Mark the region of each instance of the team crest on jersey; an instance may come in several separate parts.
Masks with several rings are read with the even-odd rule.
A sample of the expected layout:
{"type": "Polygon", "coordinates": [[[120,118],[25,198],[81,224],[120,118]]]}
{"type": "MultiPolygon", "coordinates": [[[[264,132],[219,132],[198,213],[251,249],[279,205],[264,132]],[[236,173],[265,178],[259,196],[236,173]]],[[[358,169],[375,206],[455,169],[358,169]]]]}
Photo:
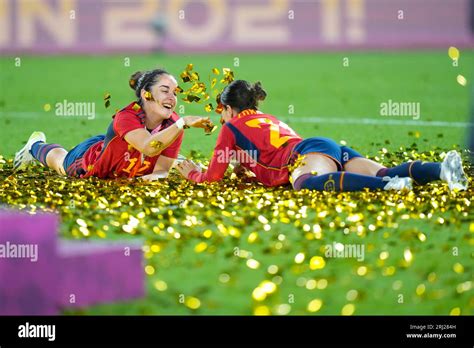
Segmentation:
{"type": "Polygon", "coordinates": [[[330,175],[328,180],[324,183],[324,190],[327,191],[335,191],[335,182],[332,175],[330,175]]]}

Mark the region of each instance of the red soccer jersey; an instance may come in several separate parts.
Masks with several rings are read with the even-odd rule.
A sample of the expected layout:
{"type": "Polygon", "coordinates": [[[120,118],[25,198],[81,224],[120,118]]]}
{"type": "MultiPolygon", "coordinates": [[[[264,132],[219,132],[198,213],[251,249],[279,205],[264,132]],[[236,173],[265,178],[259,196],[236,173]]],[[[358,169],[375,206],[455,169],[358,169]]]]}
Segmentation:
{"type": "MultiPolygon", "coordinates": [[[[125,140],[125,136],[128,132],[145,127],[145,114],[139,104],[133,102],[117,113],[109,127],[104,140],[100,141],[89,148],[83,157],[83,167],[87,172],[81,177],[86,177],[93,176],[101,178],[134,177],[141,176],[152,173],[157,160],[160,155],[172,158],[177,158],[183,138],[183,133],[176,137],[173,142],[158,155],[153,157],[149,157],[144,155],[134,148],[125,140]]],[[[155,133],[164,129],[170,126],[178,120],[179,116],[173,112],[172,116],[168,119],[164,121],[156,128],[151,133],[155,133]]]]}
{"type": "Polygon", "coordinates": [[[293,148],[303,139],[287,125],[273,116],[253,110],[244,110],[224,125],[218,137],[214,153],[207,171],[203,173],[192,171],[187,179],[197,182],[211,182],[221,180],[231,160],[236,159],[241,165],[255,174],[257,180],[267,186],[276,186],[289,183],[288,165],[293,148]]]}

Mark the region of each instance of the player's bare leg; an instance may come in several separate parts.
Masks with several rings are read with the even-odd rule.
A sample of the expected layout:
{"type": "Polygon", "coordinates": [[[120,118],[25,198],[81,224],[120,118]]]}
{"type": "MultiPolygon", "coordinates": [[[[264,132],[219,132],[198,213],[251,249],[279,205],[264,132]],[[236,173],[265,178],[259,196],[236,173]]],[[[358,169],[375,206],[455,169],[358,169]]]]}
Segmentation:
{"type": "Polygon", "coordinates": [[[303,165],[300,166],[294,169],[291,175],[293,184],[296,180],[300,175],[309,174],[321,175],[331,173],[337,171],[337,166],[335,162],[329,158],[323,155],[315,154],[308,154],[304,156],[303,165]]]}
{"type": "Polygon", "coordinates": [[[372,176],[376,176],[380,169],[381,169],[386,167],[372,160],[365,158],[360,157],[356,157],[347,162],[344,166],[344,171],[364,175],[372,176]]]}
{"type": "Polygon", "coordinates": [[[48,167],[54,170],[59,174],[65,176],[67,175],[63,166],[64,161],[68,153],[69,152],[62,148],[55,148],[48,153],[46,157],[46,162],[48,167]]]}

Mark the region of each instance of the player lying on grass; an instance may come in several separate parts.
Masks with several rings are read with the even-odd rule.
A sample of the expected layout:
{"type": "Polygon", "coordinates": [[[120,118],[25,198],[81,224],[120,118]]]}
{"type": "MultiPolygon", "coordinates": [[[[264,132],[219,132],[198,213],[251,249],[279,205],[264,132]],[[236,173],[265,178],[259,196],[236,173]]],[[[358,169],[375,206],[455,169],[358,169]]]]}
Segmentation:
{"type": "Polygon", "coordinates": [[[458,153],[454,151],[449,152],[442,163],[430,163],[418,161],[404,163],[392,168],[388,168],[363,156],[349,147],[340,145],[330,139],[319,137],[303,139],[287,125],[274,116],[258,111],[258,102],[267,96],[260,83],[252,85],[246,81],[236,80],[228,85],[223,91],[220,97],[223,127],[220,132],[210,164],[206,172],[202,172],[199,166],[188,160],[178,164],[177,168],[184,177],[195,182],[212,182],[221,180],[233,156],[238,156],[241,167],[254,174],[256,180],[267,186],[275,186],[292,183],[294,190],[305,189],[335,191],[359,191],[365,189],[377,189],[392,190],[411,189],[413,182],[421,185],[436,180],[446,181],[451,189],[466,190],[467,180],[462,167],[462,161],[458,153]]]}
{"type": "Polygon", "coordinates": [[[130,87],[134,90],[137,100],[116,113],[105,135],[99,135],[88,139],[78,145],[68,152],[60,145],[46,143],[45,135],[41,132],[34,132],[21,150],[16,153],[14,164],[15,170],[22,170],[35,160],[63,175],[86,178],[92,176],[102,178],[131,177],[140,177],[150,180],[166,177],[169,171],[178,155],[183,137],[183,128],[187,126],[205,128],[210,121],[206,118],[191,116],[180,118],[174,111],[177,102],[176,91],[178,86],[175,78],[164,70],[158,69],[150,71],[134,73],[129,82],[130,87]]]}

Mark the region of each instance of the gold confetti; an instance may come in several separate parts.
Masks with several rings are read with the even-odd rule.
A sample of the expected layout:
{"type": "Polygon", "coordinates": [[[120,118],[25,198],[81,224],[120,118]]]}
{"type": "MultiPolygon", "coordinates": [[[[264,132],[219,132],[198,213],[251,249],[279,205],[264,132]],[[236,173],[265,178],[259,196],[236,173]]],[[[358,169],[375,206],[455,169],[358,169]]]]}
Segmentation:
{"type": "Polygon", "coordinates": [[[459,50],[455,47],[451,46],[450,48],[449,46],[448,53],[449,57],[453,60],[458,60],[460,55],[459,50]]]}
{"type": "Polygon", "coordinates": [[[262,288],[261,287],[256,287],[252,293],[252,296],[255,301],[261,301],[265,300],[267,296],[267,292],[262,288]]]}
{"type": "MultiPolygon", "coordinates": [[[[92,238],[145,238],[145,272],[148,276],[150,288],[169,302],[176,301],[176,291],[196,291],[193,296],[199,297],[200,309],[206,314],[214,312],[217,301],[204,291],[199,293],[202,284],[184,285],[179,278],[168,277],[173,267],[199,272],[212,263],[217,267],[210,273],[209,284],[224,290],[235,291],[245,277],[251,284],[243,294],[254,305],[249,309],[241,309],[243,314],[321,313],[339,314],[347,302],[354,304],[353,314],[367,314],[365,305],[376,292],[373,284],[383,284],[390,291],[402,292],[423,302],[432,314],[451,314],[457,297],[468,296],[473,286],[467,275],[471,272],[468,261],[470,249],[474,244],[474,225],[471,221],[473,188],[453,194],[442,181],[414,187],[413,191],[405,193],[381,191],[331,193],[304,190],[295,192],[288,187],[266,188],[260,185],[226,177],[221,183],[195,184],[184,181],[173,168],[168,179],[155,182],[121,179],[109,180],[64,178],[41,166],[33,166],[25,172],[12,172],[13,159],[0,156],[0,202],[4,205],[31,213],[56,211],[61,217],[60,235],[65,238],[83,239],[92,238]],[[341,238],[350,243],[364,243],[366,247],[363,264],[351,259],[325,259],[324,246],[336,241],[336,251],[346,244],[341,238]],[[442,272],[433,259],[433,246],[450,255],[454,247],[459,248],[459,256],[447,266],[448,272],[442,272]],[[294,304],[286,299],[292,287],[296,288],[294,304]],[[322,301],[334,290],[339,289],[330,304],[322,301]],[[349,285],[341,286],[343,277],[349,285]],[[444,239],[444,231],[452,232],[444,239]]],[[[416,128],[411,131],[411,146],[383,148],[383,140],[376,155],[385,166],[394,166],[409,160],[440,162],[451,148],[418,151],[416,128]]],[[[185,155],[208,166],[207,158],[196,151],[185,155]]],[[[460,306],[454,313],[461,313],[465,308],[460,306]]],[[[468,298],[466,306],[474,305],[468,298]]],[[[468,176],[472,169],[466,165],[468,176]]]]}
{"type": "Polygon", "coordinates": [[[304,253],[298,253],[295,257],[294,259],[295,263],[299,264],[303,263],[303,262],[305,258],[305,257],[304,253]]]}
{"type": "Polygon", "coordinates": [[[271,315],[271,312],[268,306],[262,306],[264,305],[255,307],[253,314],[257,316],[271,315]]]}
{"type": "Polygon", "coordinates": [[[189,308],[193,310],[194,310],[198,309],[201,305],[201,301],[198,298],[190,296],[185,298],[185,305],[189,308]]]}
{"type": "Polygon", "coordinates": [[[457,274],[461,274],[464,273],[464,269],[463,265],[459,263],[455,263],[453,267],[454,272],[459,273],[457,274]]]}
{"type": "Polygon", "coordinates": [[[457,75],[457,82],[462,86],[466,86],[467,84],[467,79],[462,75],[457,75]]]}
{"type": "Polygon", "coordinates": [[[355,301],[357,299],[358,295],[358,291],[354,289],[350,290],[349,290],[346,295],[346,299],[349,301],[355,301]]]}
{"type": "Polygon", "coordinates": [[[456,307],[451,310],[449,315],[454,316],[459,316],[461,313],[461,309],[458,307],[456,307]]]}
{"type": "Polygon", "coordinates": [[[196,253],[200,253],[206,250],[207,248],[207,244],[206,242],[202,242],[198,244],[197,244],[194,249],[196,253]]]}
{"type": "Polygon", "coordinates": [[[307,306],[307,310],[312,313],[317,312],[320,310],[323,304],[323,301],[320,299],[315,299],[311,301],[310,301],[307,306]]]}
{"type": "Polygon", "coordinates": [[[309,264],[311,270],[321,269],[325,267],[325,261],[322,257],[318,256],[313,256],[315,257],[312,257],[309,264]]]}
{"type": "Polygon", "coordinates": [[[247,263],[246,263],[249,268],[254,269],[255,269],[259,268],[260,264],[257,260],[251,259],[247,260],[247,263]]]}
{"type": "Polygon", "coordinates": [[[158,280],[154,282],[154,286],[157,290],[162,292],[167,290],[168,287],[166,282],[165,282],[161,280],[158,280]]]}
{"type": "Polygon", "coordinates": [[[342,308],[341,313],[342,315],[346,316],[350,316],[354,314],[355,310],[355,305],[353,304],[347,304],[342,308]]]}
{"type": "Polygon", "coordinates": [[[150,146],[156,150],[158,150],[162,148],[163,148],[163,143],[159,141],[154,140],[150,142],[150,146]]]}
{"type": "MultiPolygon", "coordinates": [[[[209,100],[212,97],[216,96],[216,101],[215,105],[208,102],[204,107],[204,111],[209,112],[215,109],[216,113],[221,113],[222,109],[222,105],[220,103],[220,93],[222,92],[226,85],[233,81],[234,77],[234,74],[232,70],[228,68],[223,68],[223,77],[220,81],[218,87],[218,79],[215,77],[209,77],[209,82],[202,81],[198,72],[194,71],[194,67],[193,64],[188,64],[180,76],[184,84],[191,84],[184,86],[180,86],[178,93],[182,95],[182,101],[189,103],[202,103],[209,100]]],[[[216,75],[220,75],[220,70],[216,68],[211,69],[211,74],[216,75]]],[[[211,133],[216,129],[213,127],[206,133],[209,134],[211,133]]]]}

